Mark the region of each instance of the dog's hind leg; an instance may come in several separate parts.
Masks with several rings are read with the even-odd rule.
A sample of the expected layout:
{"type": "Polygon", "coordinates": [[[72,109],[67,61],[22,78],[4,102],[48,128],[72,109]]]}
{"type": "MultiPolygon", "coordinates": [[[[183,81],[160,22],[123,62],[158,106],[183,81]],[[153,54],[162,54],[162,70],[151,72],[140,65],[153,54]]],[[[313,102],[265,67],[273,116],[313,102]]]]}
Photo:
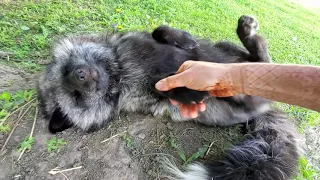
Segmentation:
{"type": "Polygon", "coordinates": [[[259,29],[259,25],[258,21],[254,18],[246,15],[244,15],[239,18],[238,22],[237,31],[236,29],[239,38],[243,44],[250,53],[250,56],[248,60],[252,62],[271,62],[271,59],[268,50],[268,45],[266,39],[257,33],[258,29],[259,29]]]}

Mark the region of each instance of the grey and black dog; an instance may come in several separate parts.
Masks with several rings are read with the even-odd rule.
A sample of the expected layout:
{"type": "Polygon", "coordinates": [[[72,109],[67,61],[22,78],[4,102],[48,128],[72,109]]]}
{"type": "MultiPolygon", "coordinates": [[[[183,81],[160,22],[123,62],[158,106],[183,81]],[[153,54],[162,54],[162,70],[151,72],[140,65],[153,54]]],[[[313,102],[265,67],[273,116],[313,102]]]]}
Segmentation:
{"type": "Polygon", "coordinates": [[[244,141],[228,150],[226,156],[219,161],[203,164],[192,164],[187,171],[183,172],[169,163],[167,166],[177,179],[232,179],[236,180],[255,179],[272,179],[276,180],[289,179],[295,173],[298,156],[297,138],[298,134],[286,115],[270,107],[271,101],[258,97],[243,95],[238,95],[226,98],[209,97],[207,92],[196,91],[185,88],[178,88],[165,92],[159,92],[155,90],[154,86],[157,81],[176,72],[180,65],[187,60],[201,60],[222,63],[247,62],[270,62],[267,43],[263,37],[257,34],[259,25],[255,18],[243,15],[238,19],[237,34],[245,49],[229,42],[212,43],[208,40],[197,39],[187,32],[166,26],[160,26],[151,33],[145,32],[133,32],[99,35],[75,35],[64,38],[55,43],[53,50],[53,60],[40,78],[37,86],[40,105],[45,118],[49,120],[49,131],[55,133],[74,126],[86,131],[98,129],[111,120],[118,117],[120,111],[141,112],[162,115],[168,111],[173,121],[183,121],[190,120],[197,121],[206,125],[230,126],[235,124],[251,122],[244,141]],[[178,108],[170,104],[169,98],[185,103],[197,102],[205,98],[206,109],[197,119],[183,119],[178,108]]]}

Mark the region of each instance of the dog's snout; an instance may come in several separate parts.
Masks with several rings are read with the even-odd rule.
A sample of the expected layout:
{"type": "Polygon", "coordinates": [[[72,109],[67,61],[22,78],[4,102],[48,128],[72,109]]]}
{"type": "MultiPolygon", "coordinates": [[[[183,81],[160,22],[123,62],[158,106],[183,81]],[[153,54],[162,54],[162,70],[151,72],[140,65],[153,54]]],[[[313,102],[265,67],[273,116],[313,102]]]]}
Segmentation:
{"type": "Polygon", "coordinates": [[[82,65],[77,67],[76,67],[74,71],[74,75],[77,80],[80,81],[86,81],[88,77],[89,75],[90,77],[90,68],[87,66],[82,65]]]}
{"type": "Polygon", "coordinates": [[[90,73],[93,80],[98,81],[99,77],[99,74],[97,70],[91,69],[90,68],[90,73]]]}
{"type": "Polygon", "coordinates": [[[82,69],[77,69],[76,71],[75,69],[75,74],[76,78],[80,81],[84,81],[86,78],[87,73],[86,70],[82,69]]]}

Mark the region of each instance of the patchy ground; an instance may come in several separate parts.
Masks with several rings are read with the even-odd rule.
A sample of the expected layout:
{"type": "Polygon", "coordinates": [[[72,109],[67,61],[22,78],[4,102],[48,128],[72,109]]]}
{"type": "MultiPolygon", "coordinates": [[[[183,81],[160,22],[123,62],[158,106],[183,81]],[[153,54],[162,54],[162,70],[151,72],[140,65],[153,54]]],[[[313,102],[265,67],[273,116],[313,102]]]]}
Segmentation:
{"type": "MultiPolygon", "coordinates": [[[[106,127],[97,132],[88,134],[76,129],[70,129],[62,133],[55,135],[49,133],[47,129],[47,124],[39,113],[36,123],[34,134],[35,140],[30,151],[25,152],[18,162],[18,158],[21,152],[18,152],[18,147],[21,141],[30,133],[33,122],[33,116],[23,119],[12,135],[6,147],[4,154],[0,156],[0,179],[30,179],[34,180],[45,179],[49,180],[66,178],[71,179],[86,179],[95,180],[106,179],[111,180],[128,179],[132,180],[139,179],[165,179],[164,174],[158,159],[165,156],[169,158],[173,156],[178,164],[183,164],[182,159],[178,155],[176,146],[181,147],[181,152],[185,155],[187,159],[201,148],[211,145],[211,149],[205,148],[204,157],[196,160],[211,159],[218,157],[227,146],[241,138],[240,129],[236,127],[224,128],[211,128],[193,123],[174,123],[169,119],[165,117],[153,117],[149,115],[122,113],[118,120],[113,121],[106,127]],[[48,152],[48,146],[46,142],[54,137],[65,139],[66,145],[61,148],[60,152],[48,152]],[[74,170],[53,175],[48,172],[57,167],[61,170],[75,168],[74,170]]],[[[4,66],[0,66],[0,74],[3,80],[0,85],[1,91],[6,90],[12,91],[32,87],[34,83],[34,77],[19,70],[4,66]]],[[[2,147],[9,133],[0,135],[0,143],[2,147]]],[[[17,120],[13,118],[12,123],[17,120]]],[[[31,114],[35,113],[34,108],[31,114]]]]}
{"type": "MultiPolygon", "coordinates": [[[[239,141],[242,137],[239,127],[219,128],[207,127],[193,123],[173,123],[169,118],[163,117],[153,117],[149,115],[126,113],[122,113],[118,119],[113,121],[106,127],[96,132],[88,134],[76,129],[70,129],[64,132],[54,135],[49,133],[47,129],[47,124],[39,112],[34,133],[35,141],[30,151],[25,152],[19,161],[20,153],[17,148],[21,142],[30,132],[33,122],[33,117],[23,119],[11,137],[7,145],[3,155],[0,156],[0,179],[31,179],[33,180],[44,179],[52,180],[57,179],[86,179],[95,180],[106,179],[110,180],[127,179],[133,180],[138,179],[167,179],[159,161],[163,157],[167,157],[173,160],[178,164],[183,164],[184,162],[178,154],[178,148],[187,159],[196,153],[202,148],[205,150],[203,158],[196,159],[202,161],[208,159],[215,159],[232,143],[239,141]],[[58,152],[54,151],[49,154],[47,142],[54,137],[58,139],[63,138],[67,144],[58,152]],[[60,173],[54,175],[49,172],[56,168],[63,170],[73,168],[72,170],[60,173]]],[[[0,85],[1,91],[5,90],[13,92],[21,89],[33,87],[36,76],[31,75],[17,69],[5,66],[0,66],[0,74],[3,79],[0,85]]],[[[319,127],[306,130],[307,156],[316,167],[320,164],[319,151],[319,127]]],[[[8,134],[0,134],[0,143],[2,147],[8,136],[8,134]]],[[[12,124],[17,119],[12,119],[12,124]]],[[[31,114],[35,112],[33,109],[31,114]]]]}
{"type": "Polygon", "coordinates": [[[305,132],[306,148],[306,156],[310,159],[314,166],[315,168],[316,166],[317,170],[320,170],[320,132],[320,126],[315,126],[317,127],[312,127],[308,128],[305,132]]]}

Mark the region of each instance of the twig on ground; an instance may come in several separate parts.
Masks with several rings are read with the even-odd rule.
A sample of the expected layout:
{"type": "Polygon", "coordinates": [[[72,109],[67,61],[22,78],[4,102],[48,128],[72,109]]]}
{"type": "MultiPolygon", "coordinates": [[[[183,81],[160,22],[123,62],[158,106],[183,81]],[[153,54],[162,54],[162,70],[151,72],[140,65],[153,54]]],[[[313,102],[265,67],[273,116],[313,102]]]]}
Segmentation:
{"type": "Polygon", "coordinates": [[[29,110],[32,106],[32,103],[29,107],[28,105],[28,108],[24,111],[20,117],[18,117],[18,119],[14,125],[10,133],[1,149],[1,153],[0,154],[3,155],[3,153],[8,142],[17,126],[19,125],[23,118],[23,117],[29,110]]]}
{"type": "Polygon", "coordinates": [[[6,158],[5,156],[1,161],[1,164],[6,158]]]}
{"type": "Polygon", "coordinates": [[[212,146],[216,141],[212,141],[209,146],[207,151],[205,155],[208,155],[210,151],[212,146]]]}
{"type": "Polygon", "coordinates": [[[57,167],[49,171],[49,174],[56,175],[57,173],[61,173],[74,170],[82,168],[82,166],[80,166],[76,167],[67,169],[61,170],[57,167]]]}
{"type": "Polygon", "coordinates": [[[183,130],[182,130],[180,134],[177,136],[180,137],[183,135],[185,135],[183,134],[187,132],[185,131],[192,130],[195,128],[187,128],[183,130]]]}
{"type": "Polygon", "coordinates": [[[125,133],[127,133],[127,131],[124,131],[124,132],[116,134],[116,135],[111,136],[111,137],[106,139],[100,142],[102,143],[106,142],[112,139],[125,133]]]}
{"type": "MultiPolygon", "coordinates": [[[[38,111],[38,107],[36,107],[36,110],[33,123],[30,135],[29,136],[30,139],[33,135],[34,130],[37,118],[38,111]]],[[[18,159],[18,161],[19,161],[26,149],[26,146],[22,151],[18,159]]]]}
{"type": "Polygon", "coordinates": [[[60,174],[61,174],[67,179],[65,180],[70,180],[68,178],[64,173],[60,172],[60,174]]]}

